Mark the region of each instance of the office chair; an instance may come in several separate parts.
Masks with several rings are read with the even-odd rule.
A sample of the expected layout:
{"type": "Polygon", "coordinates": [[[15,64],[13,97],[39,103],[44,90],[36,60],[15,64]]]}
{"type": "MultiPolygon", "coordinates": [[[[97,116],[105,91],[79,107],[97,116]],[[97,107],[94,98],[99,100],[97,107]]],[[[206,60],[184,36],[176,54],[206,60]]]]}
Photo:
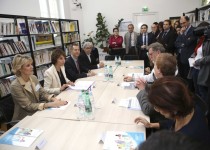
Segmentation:
{"type": "Polygon", "coordinates": [[[19,121],[17,121],[11,122],[13,116],[14,110],[14,103],[11,95],[9,95],[7,96],[0,101],[0,125],[1,129],[5,131],[6,130],[7,130],[11,127],[19,121]]]}
{"type": "Polygon", "coordinates": [[[137,55],[125,55],[123,59],[126,60],[139,60],[139,56],[137,55]]]}
{"type": "Polygon", "coordinates": [[[105,60],[115,60],[115,56],[113,55],[106,55],[105,58],[105,60]]]}

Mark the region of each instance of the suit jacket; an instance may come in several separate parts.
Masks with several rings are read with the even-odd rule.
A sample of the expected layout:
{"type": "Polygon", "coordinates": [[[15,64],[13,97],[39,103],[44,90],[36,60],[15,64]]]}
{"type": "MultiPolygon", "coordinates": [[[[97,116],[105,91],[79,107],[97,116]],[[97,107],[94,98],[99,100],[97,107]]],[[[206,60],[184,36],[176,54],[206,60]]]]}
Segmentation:
{"type": "MultiPolygon", "coordinates": [[[[60,79],[58,75],[57,71],[54,65],[53,64],[50,68],[45,71],[44,76],[44,89],[49,93],[54,94],[58,94],[60,93],[60,89],[62,85],[61,84],[60,79]]],[[[61,69],[63,75],[66,82],[66,83],[70,81],[69,80],[66,76],[66,74],[64,66],[62,66],[61,69]]]]}
{"type": "Polygon", "coordinates": [[[156,33],[151,32],[155,37],[156,38],[160,33],[159,29],[158,31],[154,32],[156,33]]]}
{"type": "Polygon", "coordinates": [[[81,71],[85,72],[89,72],[87,71],[94,69],[98,69],[96,58],[95,59],[94,55],[90,54],[91,62],[90,61],[88,57],[84,51],[85,50],[82,50],[78,59],[81,66],[81,71]]]}
{"type": "Polygon", "coordinates": [[[87,77],[87,74],[86,73],[81,71],[81,66],[79,61],[78,61],[80,69],[80,74],[79,71],[78,72],[77,68],[73,59],[71,56],[71,54],[67,59],[65,63],[65,70],[67,78],[72,81],[75,82],[75,80],[79,79],[77,78],[82,78],[87,77]]]}
{"type": "Polygon", "coordinates": [[[31,77],[30,75],[30,80],[29,82],[25,82],[21,77],[18,77],[12,82],[11,87],[11,94],[13,98],[14,104],[15,104],[14,109],[13,120],[18,120],[22,119],[28,115],[32,115],[34,113],[38,110],[42,110],[43,108],[44,103],[41,103],[41,100],[48,100],[48,102],[53,95],[49,95],[41,86],[36,76],[32,75],[31,77]],[[27,83],[31,83],[31,85],[29,84],[27,83]]]}
{"type": "MultiPolygon", "coordinates": [[[[137,38],[137,44],[136,46],[140,52],[141,49],[142,44],[143,46],[143,39],[142,38],[143,34],[140,34],[137,38]]],[[[148,33],[148,45],[149,45],[155,42],[155,38],[154,34],[150,33],[148,33]]]]}
{"type": "Polygon", "coordinates": [[[175,46],[177,50],[177,54],[179,54],[180,49],[181,50],[180,57],[180,59],[181,63],[185,64],[189,64],[188,59],[193,53],[197,43],[197,39],[193,34],[194,27],[191,26],[188,31],[186,35],[184,33],[179,35],[178,36],[175,43],[175,46]]]}
{"type": "MultiPolygon", "coordinates": [[[[128,54],[129,50],[129,44],[130,32],[127,32],[124,37],[124,42],[126,50],[126,54],[128,54]]],[[[134,34],[134,46],[136,46],[138,34],[139,33],[133,32],[134,34]]],[[[136,51],[137,53],[137,48],[136,51]]]]}
{"type": "Polygon", "coordinates": [[[158,37],[157,41],[163,45],[166,50],[166,52],[173,54],[174,54],[175,48],[175,43],[177,36],[177,34],[173,31],[175,30],[170,29],[164,37],[163,38],[164,31],[163,33],[162,31],[158,37]]]}

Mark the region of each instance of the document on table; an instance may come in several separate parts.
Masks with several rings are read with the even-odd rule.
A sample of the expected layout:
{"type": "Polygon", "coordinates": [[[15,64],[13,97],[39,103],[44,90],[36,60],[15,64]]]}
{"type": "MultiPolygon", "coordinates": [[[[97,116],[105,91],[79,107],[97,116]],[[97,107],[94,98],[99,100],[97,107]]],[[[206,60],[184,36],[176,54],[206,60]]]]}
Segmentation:
{"type": "Polygon", "coordinates": [[[69,101],[66,105],[54,108],[47,108],[50,110],[64,110],[69,106],[71,102],[69,101]]]}
{"type": "Polygon", "coordinates": [[[193,65],[195,62],[195,58],[190,58],[188,59],[190,67],[191,67],[195,66],[193,65]]]}
{"type": "Polygon", "coordinates": [[[135,79],[139,78],[143,76],[143,73],[129,73],[128,76],[133,77],[135,79]]]}
{"type": "Polygon", "coordinates": [[[135,89],[135,83],[133,82],[122,82],[120,85],[125,89],[135,89]]]}
{"type": "Polygon", "coordinates": [[[77,81],[75,84],[75,86],[71,86],[71,84],[69,87],[74,90],[86,90],[92,86],[94,82],[95,81],[77,81]]]}
{"type": "Polygon", "coordinates": [[[130,97],[126,99],[121,99],[119,103],[119,106],[129,108],[127,109],[137,110],[141,110],[141,109],[138,99],[135,97],[130,97]]]}

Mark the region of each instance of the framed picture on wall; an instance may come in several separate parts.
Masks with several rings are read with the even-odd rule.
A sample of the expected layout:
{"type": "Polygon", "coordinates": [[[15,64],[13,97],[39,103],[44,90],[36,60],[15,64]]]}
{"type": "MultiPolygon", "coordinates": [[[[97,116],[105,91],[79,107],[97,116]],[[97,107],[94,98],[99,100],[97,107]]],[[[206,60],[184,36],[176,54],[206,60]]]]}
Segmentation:
{"type": "Polygon", "coordinates": [[[120,32],[127,32],[128,30],[128,25],[133,23],[131,22],[133,21],[123,21],[125,22],[121,22],[119,29],[120,32]]]}
{"type": "Polygon", "coordinates": [[[174,28],[174,24],[177,20],[178,22],[180,18],[180,16],[177,16],[175,17],[169,17],[169,20],[171,20],[171,24],[174,28]]]}

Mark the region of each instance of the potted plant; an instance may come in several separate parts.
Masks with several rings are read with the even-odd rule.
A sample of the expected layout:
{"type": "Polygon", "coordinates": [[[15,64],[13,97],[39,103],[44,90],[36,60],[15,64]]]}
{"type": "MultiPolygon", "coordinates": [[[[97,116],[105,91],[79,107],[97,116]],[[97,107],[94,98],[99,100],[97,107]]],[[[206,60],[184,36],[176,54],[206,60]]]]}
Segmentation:
{"type": "Polygon", "coordinates": [[[108,50],[108,41],[110,34],[107,27],[105,19],[105,17],[103,17],[101,13],[98,13],[97,16],[96,21],[97,19],[97,23],[96,25],[97,29],[95,37],[96,43],[102,50],[103,48],[103,52],[107,52],[108,50]]]}

